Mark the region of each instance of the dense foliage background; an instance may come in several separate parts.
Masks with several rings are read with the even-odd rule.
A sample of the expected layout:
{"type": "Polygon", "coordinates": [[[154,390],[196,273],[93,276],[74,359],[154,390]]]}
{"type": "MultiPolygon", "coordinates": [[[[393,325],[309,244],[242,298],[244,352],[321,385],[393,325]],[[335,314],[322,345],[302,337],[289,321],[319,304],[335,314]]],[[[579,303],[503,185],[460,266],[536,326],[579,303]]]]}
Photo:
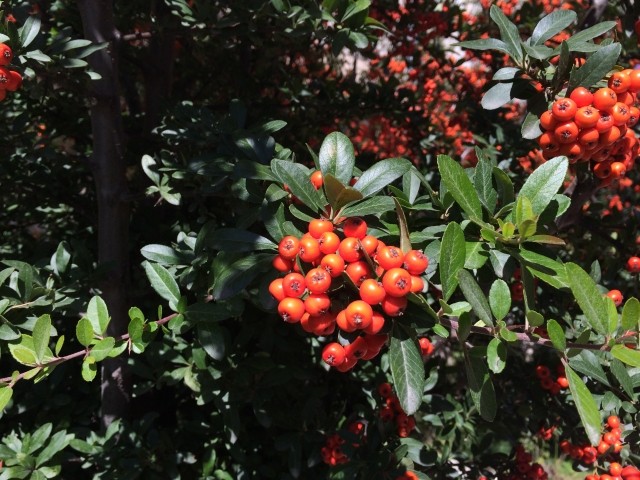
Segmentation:
{"type": "MultiPolygon", "coordinates": [[[[611,71],[636,66],[638,37],[634,29],[640,6],[632,2],[358,0],[128,1],[4,1],[1,34],[15,55],[9,68],[23,75],[23,85],[0,104],[1,143],[0,390],[0,479],[26,478],[263,479],[420,478],[578,478],[611,470],[611,464],[638,465],[639,319],[638,273],[624,265],[639,252],[637,171],[603,182],[588,163],[553,159],[539,148],[537,119],[553,101],[578,86],[605,87],[611,71]],[[345,237],[341,216],[363,216],[371,234],[390,245],[423,249],[430,262],[404,316],[386,319],[389,349],[343,374],[320,359],[330,336],[316,336],[280,319],[268,285],[280,275],[271,265],[283,236],[304,234],[310,219],[328,216],[345,237]],[[586,450],[617,426],[610,416],[620,417],[620,433],[598,457],[586,450]],[[324,189],[315,190],[307,179],[318,168],[325,177],[324,189]],[[618,309],[602,295],[614,289],[628,301],[618,309]]],[[[355,340],[342,330],[338,339],[345,345],[355,340]]]]}

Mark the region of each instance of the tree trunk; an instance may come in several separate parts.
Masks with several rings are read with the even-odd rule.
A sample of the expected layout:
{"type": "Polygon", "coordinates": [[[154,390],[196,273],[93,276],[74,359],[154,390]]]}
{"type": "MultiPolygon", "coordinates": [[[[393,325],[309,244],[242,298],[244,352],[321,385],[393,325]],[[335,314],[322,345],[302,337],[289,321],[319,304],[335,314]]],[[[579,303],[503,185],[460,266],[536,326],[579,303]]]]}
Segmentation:
{"type": "MultiPolygon", "coordinates": [[[[106,271],[100,285],[101,293],[109,309],[111,321],[106,334],[116,336],[126,332],[128,323],[128,310],[127,288],[129,277],[128,247],[129,207],[126,199],[128,190],[124,154],[120,100],[118,81],[118,64],[115,42],[119,36],[115,26],[112,0],[78,0],[85,37],[94,42],[109,42],[108,48],[92,54],[88,59],[91,68],[103,78],[91,82],[90,92],[93,145],[92,166],[96,187],[98,214],[98,264],[106,271]]],[[[107,359],[102,363],[101,396],[102,407],[101,421],[104,428],[117,419],[127,416],[130,400],[131,380],[126,363],[126,357],[121,356],[115,359],[107,359]]]]}

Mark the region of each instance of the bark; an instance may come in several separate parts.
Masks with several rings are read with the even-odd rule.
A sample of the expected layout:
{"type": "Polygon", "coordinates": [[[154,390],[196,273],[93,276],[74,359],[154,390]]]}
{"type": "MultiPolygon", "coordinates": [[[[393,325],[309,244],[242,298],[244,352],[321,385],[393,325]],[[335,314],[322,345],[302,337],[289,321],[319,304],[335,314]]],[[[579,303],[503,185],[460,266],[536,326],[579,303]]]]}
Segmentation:
{"type": "MultiPolygon", "coordinates": [[[[94,42],[109,42],[108,48],[92,54],[88,59],[90,67],[103,78],[91,82],[90,92],[93,151],[91,162],[96,188],[98,215],[98,261],[105,274],[99,286],[110,313],[111,319],[107,334],[117,336],[126,332],[128,323],[128,307],[127,288],[129,275],[128,246],[129,215],[128,192],[124,154],[118,73],[118,62],[115,45],[118,35],[115,24],[112,0],[78,0],[85,37],[94,42]]],[[[101,379],[101,421],[104,428],[118,418],[126,418],[130,403],[131,377],[126,364],[126,358],[122,356],[115,359],[109,359],[102,362],[101,379]]]]}

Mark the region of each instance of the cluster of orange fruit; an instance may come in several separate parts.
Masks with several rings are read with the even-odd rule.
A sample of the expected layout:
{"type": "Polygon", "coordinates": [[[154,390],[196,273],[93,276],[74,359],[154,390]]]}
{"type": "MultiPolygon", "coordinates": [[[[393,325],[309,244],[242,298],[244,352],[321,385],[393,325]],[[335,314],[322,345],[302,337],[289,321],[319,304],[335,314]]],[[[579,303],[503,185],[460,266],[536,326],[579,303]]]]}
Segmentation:
{"type": "Polygon", "coordinates": [[[0,46],[0,102],[6,98],[7,92],[14,92],[19,89],[22,84],[22,77],[20,73],[14,70],[7,68],[11,63],[13,59],[13,50],[7,45],[2,43],[0,46]]]}
{"type": "Polygon", "coordinates": [[[343,333],[340,339],[349,338],[349,343],[330,342],[324,347],[322,358],[329,365],[343,372],[352,369],[359,360],[368,360],[377,356],[388,339],[388,335],[382,332],[386,318],[401,315],[408,304],[407,296],[413,292],[421,292],[425,286],[421,276],[429,265],[428,258],[419,250],[404,252],[398,247],[386,245],[376,237],[367,234],[368,224],[360,217],[349,217],[333,221],[323,218],[309,221],[308,232],[300,237],[287,235],[279,242],[278,252],[271,265],[285,276],[272,280],[268,290],[278,302],[278,314],[287,322],[300,324],[305,331],[320,336],[332,335],[338,327],[343,333]]]}
{"type": "Polygon", "coordinates": [[[416,423],[414,417],[407,415],[403,409],[397,396],[392,390],[392,386],[388,383],[382,383],[378,388],[378,392],[384,403],[379,412],[380,419],[384,422],[395,422],[397,433],[399,437],[404,438],[408,437],[415,428],[416,423]]]}
{"type": "Polygon", "coordinates": [[[543,389],[548,391],[553,395],[557,395],[562,390],[568,388],[569,384],[565,374],[565,370],[563,365],[559,364],[557,368],[557,378],[553,380],[550,369],[544,365],[538,365],[536,368],[536,375],[540,381],[540,384],[543,389]]]}
{"type": "Polygon", "coordinates": [[[640,70],[625,69],[612,74],[609,78],[607,87],[600,88],[593,92],[581,86],[571,91],[569,97],[559,98],[553,102],[552,106],[540,116],[540,125],[544,133],[537,139],[545,159],[561,155],[568,156],[570,163],[590,162],[593,173],[605,185],[616,179],[623,177],[634,165],[640,146],[632,127],[636,125],[640,117],[640,109],[636,106],[637,94],[640,90],[640,70]]]}

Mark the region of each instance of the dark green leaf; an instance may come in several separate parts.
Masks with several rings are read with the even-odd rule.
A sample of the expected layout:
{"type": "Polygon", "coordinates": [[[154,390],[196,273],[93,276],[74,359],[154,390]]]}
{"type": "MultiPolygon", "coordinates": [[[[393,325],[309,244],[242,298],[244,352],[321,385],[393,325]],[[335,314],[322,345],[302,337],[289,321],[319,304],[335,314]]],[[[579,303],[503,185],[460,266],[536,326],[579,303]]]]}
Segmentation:
{"type": "Polygon", "coordinates": [[[216,360],[223,360],[225,353],[225,344],[223,331],[221,327],[214,323],[200,323],[197,329],[199,342],[209,356],[216,360]]]}
{"type": "Polygon", "coordinates": [[[412,163],[403,158],[393,158],[380,161],[376,163],[371,167],[362,173],[358,180],[354,185],[353,188],[361,192],[364,197],[370,197],[374,195],[410,170],[412,163]]]}
{"type": "Polygon", "coordinates": [[[405,253],[409,252],[412,248],[409,235],[409,231],[407,222],[406,217],[402,208],[398,200],[394,197],[395,208],[398,221],[400,249],[405,253]]]}
{"type": "Polygon", "coordinates": [[[342,215],[346,217],[361,216],[376,214],[380,214],[394,209],[395,205],[392,197],[384,196],[376,196],[360,201],[359,201],[344,208],[342,215]]]}
{"type": "Polygon", "coordinates": [[[256,233],[241,229],[227,228],[221,228],[214,231],[206,240],[206,244],[212,248],[218,250],[222,250],[230,252],[249,252],[263,250],[277,250],[277,245],[270,240],[256,233]]]}
{"type": "Polygon", "coordinates": [[[545,60],[553,56],[554,56],[554,50],[551,48],[543,45],[531,46],[524,43],[522,45],[526,53],[531,57],[535,59],[541,60],[545,60]]]}
{"type": "Polygon", "coordinates": [[[635,397],[633,381],[626,368],[621,362],[614,358],[611,361],[610,365],[610,369],[613,374],[626,393],[632,398],[635,397]]]}
{"type": "Polygon", "coordinates": [[[486,363],[486,362],[476,358],[472,358],[464,346],[465,364],[467,374],[470,393],[475,406],[482,418],[489,422],[493,421],[497,412],[497,404],[494,389],[486,363]]]}
{"type": "Polygon", "coordinates": [[[146,261],[142,264],[152,287],[162,298],[169,302],[169,306],[175,311],[176,308],[180,299],[180,290],[178,285],[172,274],[165,268],[158,264],[146,261]]]}
{"type": "Polygon", "coordinates": [[[498,191],[502,205],[504,206],[508,205],[514,201],[515,199],[513,183],[505,172],[497,167],[493,167],[493,175],[496,182],[498,191]]]}
{"type": "Polygon", "coordinates": [[[218,322],[241,315],[244,307],[244,302],[240,301],[234,301],[231,300],[223,302],[195,303],[186,308],[185,315],[190,322],[198,322],[211,323],[218,322]]]}
{"type": "MultiPolygon", "coordinates": [[[[570,361],[571,367],[583,374],[600,382],[605,385],[610,387],[609,381],[601,365],[599,357],[593,352],[586,350],[582,350],[579,354],[572,357],[570,361]]],[[[587,337],[577,339],[580,340],[588,341],[588,335],[587,337]]]]}
{"type": "Polygon", "coordinates": [[[168,246],[156,244],[151,244],[141,248],[141,253],[143,257],[150,261],[164,265],[178,265],[182,263],[182,260],[174,249],[168,246]]]}
{"type": "Polygon", "coordinates": [[[553,344],[555,348],[561,351],[564,351],[566,347],[566,342],[565,333],[563,329],[560,325],[556,320],[550,319],[547,323],[547,329],[549,337],[553,344]]]}
{"type": "Polygon", "coordinates": [[[591,444],[596,446],[600,442],[601,436],[601,417],[596,402],[588,389],[580,377],[567,365],[565,370],[572,396],[579,414],[581,420],[591,444]]]}
{"type": "Polygon", "coordinates": [[[493,325],[492,313],[487,299],[482,290],[475,279],[472,274],[465,270],[460,270],[457,275],[460,288],[475,313],[486,325],[493,325]]]}
{"type": "Polygon", "coordinates": [[[68,244],[64,242],[60,242],[52,259],[51,264],[56,274],[61,275],[67,270],[71,257],[68,244]]]}
{"type": "Polygon", "coordinates": [[[493,166],[491,162],[481,157],[476,166],[473,182],[480,200],[485,207],[491,214],[494,212],[497,202],[498,195],[492,184],[493,172],[493,166]]]}
{"type": "Polygon", "coordinates": [[[607,21],[596,24],[584,30],[578,32],[571,36],[567,41],[567,42],[571,48],[574,45],[579,43],[588,41],[593,39],[603,34],[612,29],[616,26],[616,21],[607,21]]]}
{"type": "Polygon", "coordinates": [[[468,312],[464,312],[459,315],[458,322],[458,329],[457,334],[459,341],[464,342],[468,337],[470,333],[472,325],[472,321],[471,316],[468,312]]]}
{"type": "Polygon", "coordinates": [[[518,76],[522,71],[521,69],[513,67],[504,67],[497,70],[493,76],[492,80],[497,81],[503,81],[512,80],[518,76]]]}
{"type": "Polygon", "coordinates": [[[501,40],[497,39],[490,38],[488,39],[483,39],[460,42],[453,45],[473,50],[496,50],[504,53],[511,54],[510,50],[508,48],[506,43],[501,40]]]}
{"type": "Polygon", "coordinates": [[[371,4],[371,0],[356,0],[355,2],[350,4],[346,9],[344,14],[342,18],[342,22],[344,22],[348,19],[357,14],[368,9],[371,4]]]}
{"type": "Polygon", "coordinates": [[[568,263],[565,266],[570,287],[580,307],[584,313],[587,321],[592,328],[597,332],[602,334],[606,334],[608,330],[608,314],[606,306],[601,294],[592,278],[581,268],[577,265],[573,263],[568,263]]]}
{"type": "Polygon", "coordinates": [[[265,254],[249,255],[228,263],[227,256],[221,251],[214,262],[214,280],[212,293],[213,297],[216,301],[228,299],[243,290],[260,272],[265,271],[269,268],[271,261],[272,255],[265,254]]]}
{"type": "Polygon", "coordinates": [[[19,38],[21,47],[24,48],[31,44],[38,34],[40,30],[41,22],[40,17],[36,15],[32,15],[27,18],[24,24],[19,30],[19,38]]]}
{"type": "Polygon", "coordinates": [[[466,247],[464,234],[460,226],[454,222],[449,222],[442,238],[439,262],[440,281],[442,286],[442,294],[445,301],[449,299],[454,292],[458,284],[457,275],[460,270],[464,267],[466,247]]]}
{"type": "Polygon", "coordinates": [[[352,177],[353,170],[355,163],[355,155],[353,146],[348,137],[341,133],[337,132],[333,132],[324,139],[319,152],[319,164],[323,177],[330,174],[343,184],[348,185],[352,177]]]}
{"type": "Polygon", "coordinates": [[[569,26],[576,20],[577,16],[575,12],[571,10],[556,10],[540,20],[534,29],[531,36],[531,45],[541,45],[548,40],[569,26]]]}
{"type": "Polygon", "coordinates": [[[569,81],[569,92],[577,87],[582,86],[586,88],[590,88],[601,80],[616,64],[622,48],[620,43],[614,43],[602,47],[590,56],[584,64],[579,68],[572,71],[569,81]]]}
{"type": "Polygon", "coordinates": [[[399,398],[402,408],[407,415],[412,415],[418,410],[422,401],[422,397],[425,375],[424,366],[420,352],[415,339],[406,331],[402,325],[395,324],[392,333],[389,351],[389,359],[393,382],[399,398]]]}
{"type": "Polygon", "coordinates": [[[320,200],[320,194],[315,189],[310,181],[308,169],[300,164],[282,160],[274,159],[271,163],[272,172],[282,183],[287,185],[293,195],[297,197],[306,205],[315,210],[321,210],[323,207],[320,200]]]}
{"type": "Polygon", "coordinates": [[[531,202],[534,214],[540,214],[544,210],[554,197],[564,181],[568,167],[568,159],[562,156],[551,159],[540,166],[528,177],[519,194],[528,198],[531,202]]]}
{"type": "Polygon", "coordinates": [[[345,187],[339,194],[333,205],[334,209],[338,210],[349,204],[359,201],[363,198],[363,194],[354,188],[352,187],[345,187]]]}
{"type": "Polygon", "coordinates": [[[437,160],[438,168],[442,178],[442,181],[455,200],[469,216],[481,220],[482,218],[482,207],[480,201],[473,185],[461,165],[446,155],[438,155],[437,160]]]}
{"type": "Polygon", "coordinates": [[[509,53],[517,65],[521,64],[523,57],[520,37],[517,26],[512,23],[498,6],[492,5],[490,9],[490,16],[497,25],[500,31],[501,38],[505,43],[509,53]]]}

